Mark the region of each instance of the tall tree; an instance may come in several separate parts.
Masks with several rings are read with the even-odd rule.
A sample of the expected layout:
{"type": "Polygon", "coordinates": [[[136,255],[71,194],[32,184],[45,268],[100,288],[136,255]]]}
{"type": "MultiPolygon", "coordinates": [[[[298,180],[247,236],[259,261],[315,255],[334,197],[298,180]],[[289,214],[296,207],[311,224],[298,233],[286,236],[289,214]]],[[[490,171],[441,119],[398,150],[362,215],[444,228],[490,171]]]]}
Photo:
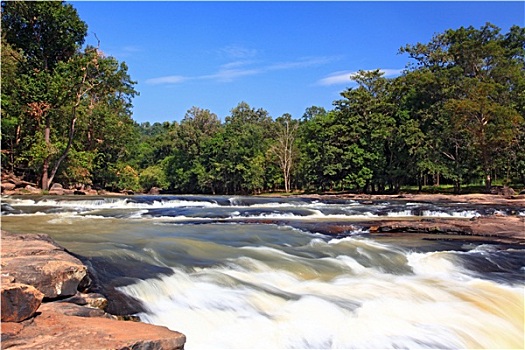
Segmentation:
{"type": "Polygon", "coordinates": [[[286,193],[290,192],[291,184],[291,173],[297,157],[297,150],[295,141],[299,124],[298,121],[292,119],[291,114],[284,114],[284,115],[276,119],[275,123],[276,135],[275,142],[269,149],[270,153],[276,158],[283,175],[283,179],[286,193]]]}
{"type": "Polygon", "coordinates": [[[504,152],[517,136],[518,126],[523,117],[514,101],[520,97],[516,93],[516,87],[521,86],[524,74],[523,45],[523,30],[513,26],[509,35],[500,35],[500,29],[488,23],[479,29],[471,27],[452,30],[434,36],[428,44],[407,45],[401,52],[407,52],[418,64],[416,70],[425,69],[432,73],[440,84],[441,98],[436,101],[437,113],[446,119],[442,122],[451,126],[450,132],[441,134],[441,138],[447,140],[441,144],[440,153],[453,163],[449,175],[454,181],[458,193],[464,176],[472,172],[476,165],[469,164],[474,158],[485,179],[486,189],[491,190],[491,174],[500,157],[505,157],[504,152]]]}

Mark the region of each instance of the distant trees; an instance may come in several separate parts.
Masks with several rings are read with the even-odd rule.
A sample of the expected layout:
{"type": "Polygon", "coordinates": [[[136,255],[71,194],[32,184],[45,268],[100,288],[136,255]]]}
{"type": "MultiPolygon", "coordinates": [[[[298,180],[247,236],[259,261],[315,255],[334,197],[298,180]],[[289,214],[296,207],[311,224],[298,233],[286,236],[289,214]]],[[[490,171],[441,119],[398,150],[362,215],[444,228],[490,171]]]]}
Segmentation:
{"type": "Polygon", "coordinates": [[[320,191],[397,192],[405,185],[452,184],[458,193],[465,183],[483,183],[488,192],[494,181],[525,184],[525,29],[514,25],[505,35],[490,23],[480,28],[465,27],[435,35],[429,42],[407,45],[401,49],[411,60],[405,71],[397,78],[387,78],[380,70],[360,71],[351,76],[354,86],[343,91],[331,110],[315,106],[308,107],[300,120],[286,114],[274,119],[262,108],[254,108],[242,101],[222,120],[210,110],[192,107],[180,122],[149,123],[137,124],[131,119],[132,98],[137,94],[125,64],[103,54],[98,47],[82,47],[87,29],[71,5],[61,2],[3,2],[2,7],[2,167],[37,182],[46,190],[54,180],[68,185],[83,184],[114,190],[147,191],[153,187],[179,193],[252,194],[268,191],[320,191]]]}

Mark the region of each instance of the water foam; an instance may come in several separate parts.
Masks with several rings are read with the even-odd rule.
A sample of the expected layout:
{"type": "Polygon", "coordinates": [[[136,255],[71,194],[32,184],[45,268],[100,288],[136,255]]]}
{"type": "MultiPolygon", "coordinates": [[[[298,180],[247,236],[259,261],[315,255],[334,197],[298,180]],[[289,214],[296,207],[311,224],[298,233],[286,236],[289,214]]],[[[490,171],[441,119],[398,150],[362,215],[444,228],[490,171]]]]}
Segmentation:
{"type": "MultiPolygon", "coordinates": [[[[231,260],[224,266],[188,269],[174,268],[174,275],[138,282],[133,285],[122,287],[122,291],[144,302],[149,311],[139,316],[145,321],[166,326],[187,334],[187,349],[210,348],[423,348],[511,347],[518,344],[522,335],[523,317],[519,318],[519,309],[523,310],[523,288],[506,287],[487,281],[477,280],[462,274],[462,269],[457,267],[449,253],[407,253],[407,260],[414,273],[406,275],[387,274],[374,267],[366,267],[350,256],[340,255],[319,259],[317,264],[346,265],[346,272],[332,279],[304,278],[291,272],[245,256],[231,260]]],[[[260,252],[278,259],[291,260],[295,257],[272,248],[266,248],[260,252]]],[[[330,245],[348,243],[346,239],[323,244],[330,245]]],[[[314,239],[311,244],[322,245],[319,239],[314,239]]],[[[302,264],[305,260],[297,259],[295,263],[302,264]]],[[[385,249],[382,244],[375,249],[385,249]]],[[[361,242],[364,250],[367,242],[361,242]]]]}

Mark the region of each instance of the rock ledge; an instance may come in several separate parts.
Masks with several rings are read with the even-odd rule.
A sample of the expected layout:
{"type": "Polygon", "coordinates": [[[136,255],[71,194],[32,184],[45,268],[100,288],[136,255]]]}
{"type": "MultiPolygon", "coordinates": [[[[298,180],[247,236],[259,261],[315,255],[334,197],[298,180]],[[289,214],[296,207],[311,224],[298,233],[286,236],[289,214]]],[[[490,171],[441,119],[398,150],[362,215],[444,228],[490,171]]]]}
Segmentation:
{"type": "Polygon", "coordinates": [[[89,292],[89,279],[87,275],[87,267],[57,244],[48,235],[13,234],[1,230],[2,255],[1,316],[2,323],[1,336],[2,348],[19,349],[172,349],[183,349],[186,339],[182,333],[172,331],[165,327],[156,326],[139,322],[123,321],[104,311],[108,301],[102,295],[93,293],[85,294],[79,292],[89,292]]]}

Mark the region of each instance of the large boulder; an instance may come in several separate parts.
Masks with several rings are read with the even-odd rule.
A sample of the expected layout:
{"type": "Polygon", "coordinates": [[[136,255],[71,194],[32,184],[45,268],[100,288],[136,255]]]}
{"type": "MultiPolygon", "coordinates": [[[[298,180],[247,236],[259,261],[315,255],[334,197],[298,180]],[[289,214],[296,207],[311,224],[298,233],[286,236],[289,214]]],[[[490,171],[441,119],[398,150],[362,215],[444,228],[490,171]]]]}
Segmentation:
{"type": "Polygon", "coordinates": [[[76,258],[67,253],[63,248],[58,245],[47,235],[13,234],[2,231],[2,248],[2,274],[14,278],[15,282],[33,286],[43,293],[45,298],[53,299],[59,297],[72,296],[76,294],[79,284],[87,276],[87,268],[76,258]]]}
{"type": "Polygon", "coordinates": [[[62,195],[64,194],[64,190],[63,186],[59,183],[54,183],[49,190],[49,194],[52,195],[62,195]]]}
{"type": "Polygon", "coordinates": [[[2,280],[1,293],[1,322],[20,322],[33,316],[41,304],[44,296],[45,295],[32,286],[16,283],[5,283],[2,280]]]}

